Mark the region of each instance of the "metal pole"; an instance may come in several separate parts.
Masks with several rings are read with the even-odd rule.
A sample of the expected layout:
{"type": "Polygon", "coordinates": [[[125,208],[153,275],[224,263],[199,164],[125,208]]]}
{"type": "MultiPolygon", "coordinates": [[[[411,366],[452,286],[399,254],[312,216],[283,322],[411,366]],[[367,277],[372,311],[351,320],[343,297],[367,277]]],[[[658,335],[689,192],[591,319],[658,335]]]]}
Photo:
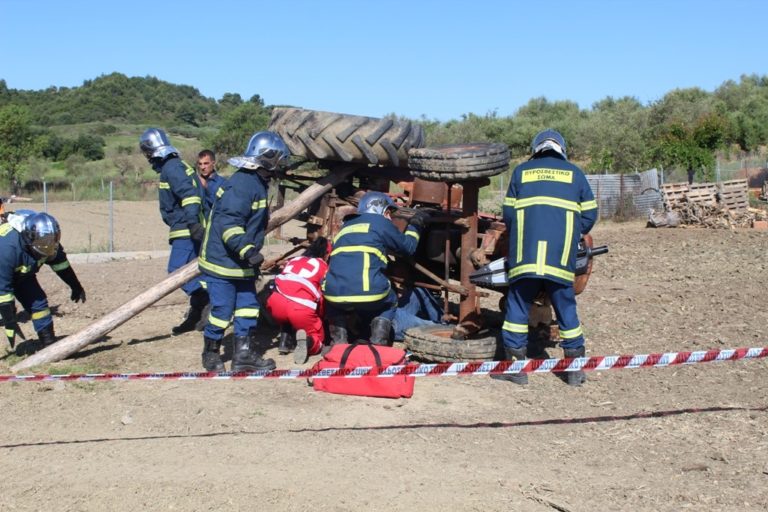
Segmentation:
{"type": "Polygon", "coordinates": [[[48,213],[47,202],[47,184],[44,178],[43,180],[43,194],[44,212],[48,213]]]}
{"type": "Polygon", "coordinates": [[[113,238],[114,234],[113,223],[114,218],[113,197],[113,181],[109,181],[109,239],[108,252],[114,252],[114,245],[113,238]]]}

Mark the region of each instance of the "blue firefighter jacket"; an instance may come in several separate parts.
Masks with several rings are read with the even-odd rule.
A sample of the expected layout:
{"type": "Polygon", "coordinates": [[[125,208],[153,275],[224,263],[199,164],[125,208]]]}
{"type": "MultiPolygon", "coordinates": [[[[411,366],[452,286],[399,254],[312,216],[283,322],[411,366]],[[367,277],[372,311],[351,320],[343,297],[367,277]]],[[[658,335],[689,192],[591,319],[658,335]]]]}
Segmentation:
{"type": "Polygon", "coordinates": [[[242,279],[255,277],[255,271],[246,261],[252,251],[260,251],[263,245],[268,220],[267,197],[267,182],[254,171],[241,168],[230,177],[217,191],[217,198],[207,224],[205,236],[198,261],[200,269],[203,273],[227,279],[242,279]]]}
{"type": "Polygon", "coordinates": [[[159,175],[159,203],[161,216],[166,225],[170,227],[169,242],[175,239],[190,237],[189,226],[196,223],[204,224],[203,207],[204,190],[194,169],[177,157],[173,156],[152,167],[159,175]]]}
{"type": "Polygon", "coordinates": [[[579,167],[569,162],[553,151],[546,151],[541,156],[520,164],[514,169],[503,208],[503,215],[509,237],[509,252],[507,257],[508,277],[510,282],[523,278],[533,278],[546,279],[567,284],[573,284],[577,246],[581,235],[589,232],[597,219],[598,209],[594,196],[585,176],[579,167]]]}
{"type": "Polygon", "coordinates": [[[335,238],[324,285],[324,298],[331,303],[368,303],[384,299],[390,292],[390,282],[385,272],[388,264],[387,251],[407,256],[415,253],[419,239],[419,231],[413,226],[409,225],[405,233],[401,233],[390,221],[380,214],[364,213],[355,215],[345,222],[335,238]]]}
{"type": "Polygon", "coordinates": [[[15,298],[14,289],[19,286],[24,286],[24,280],[36,274],[42,265],[46,263],[57,273],[71,267],[65,252],[60,244],[56,254],[49,261],[44,258],[37,259],[25,250],[23,241],[19,232],[8,223],[0,225],[0,303],[13,302],[15,298]]]}
{"type": "Polygon", "coordinates": [[[206,220],[209,216],[211,211],[216,200],[218,190],[226,180],[218,172],[214,172],[207,178],[207,185],[204,189],[203,215],[206,220]]]}

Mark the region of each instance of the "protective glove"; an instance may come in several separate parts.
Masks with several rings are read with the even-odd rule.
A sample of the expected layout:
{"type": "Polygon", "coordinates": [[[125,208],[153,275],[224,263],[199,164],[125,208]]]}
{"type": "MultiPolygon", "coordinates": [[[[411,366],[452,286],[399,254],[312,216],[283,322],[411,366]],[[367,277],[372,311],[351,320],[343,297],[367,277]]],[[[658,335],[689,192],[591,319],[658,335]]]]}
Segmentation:
{"type": "Polygon", "coordinates": [[[430,217],[428,213],[422,210],[417,209],[409,221],[409,224],[413,226],[421,232],[424,228],[429,218],[430,217]]]}
{"type": "Polygon", "coordinates": [[[74,271],[70,266],[64,269],[56,272],[60,278],[70,287],[71,293],[70,297],[72,301],[77,302],[81,301],[85,304],[86,298],[85,292],[74,271]]]}
{"type": "Polygon", "coordinates": [[[264,256],[261,253],[254,250],[247,259],[247,261],[250,266],[258,271],[260,268],[264,260],[264,256]]]}
{"type": "Polygon", "coordinates": [[[7,302],[0,305],[0,315],[3,320],[6,335],[10,344],[11,348],[15,348],[15,336],[18,335],[23,340],[27,340],[20,328],[16,320],[16,315],[15,304],[12,302],[7,302]]]}
{"type": "Polygon", "coordinates": [[[194,241],[198,242],[202,242],[204,238],[205,233],[205,229],[200,223],[197,223],[189,225],[190,234],[190,238],[194,241]]]}
{"type": "Polygon", "coordinates": [[[82,286],[77,285],[79,286],[71,288],[71,294],[70,299],[75,303],[79,302],[86,303],[86,294],[82,286]]]}

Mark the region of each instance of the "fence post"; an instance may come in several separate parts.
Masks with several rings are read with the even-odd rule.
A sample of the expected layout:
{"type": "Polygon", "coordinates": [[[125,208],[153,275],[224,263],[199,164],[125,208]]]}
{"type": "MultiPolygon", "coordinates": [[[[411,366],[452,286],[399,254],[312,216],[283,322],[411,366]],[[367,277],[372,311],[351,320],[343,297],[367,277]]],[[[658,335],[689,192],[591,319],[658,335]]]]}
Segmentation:
{"type": "Polygon", "coordinates": [[[45,180],[45,178],[43,178],[43,194],[44,212],[46,213],[48,212],[47,203],[47,184],[45,180]]]}
{"type": "Polygon", "coordinates": [[[114,245],[113,238],[114,234],[113,223],[114,218],[113,209],[113,181],[110,180],[109,185],[109,239],[108,252],[114,252],[114,245]]]}

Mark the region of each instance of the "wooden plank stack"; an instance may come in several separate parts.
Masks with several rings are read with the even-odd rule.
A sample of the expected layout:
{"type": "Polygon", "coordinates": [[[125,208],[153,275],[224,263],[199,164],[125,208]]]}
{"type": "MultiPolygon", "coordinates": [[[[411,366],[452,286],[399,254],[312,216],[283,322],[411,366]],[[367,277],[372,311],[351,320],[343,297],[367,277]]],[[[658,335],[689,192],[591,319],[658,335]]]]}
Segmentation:
{"type": "Polygon", "coordinates": [[[695,184],[681,183],[662,184],[661,190],[664,204],[667,211],[678,213],[681,225],[696,225],[711,228],[724,228],[751,227],[756,218],[764,217],[760,210],[756,210],[749,207],[748,184],[746,179],[741,179],[716,183],[699,183],[695,184]]]}

